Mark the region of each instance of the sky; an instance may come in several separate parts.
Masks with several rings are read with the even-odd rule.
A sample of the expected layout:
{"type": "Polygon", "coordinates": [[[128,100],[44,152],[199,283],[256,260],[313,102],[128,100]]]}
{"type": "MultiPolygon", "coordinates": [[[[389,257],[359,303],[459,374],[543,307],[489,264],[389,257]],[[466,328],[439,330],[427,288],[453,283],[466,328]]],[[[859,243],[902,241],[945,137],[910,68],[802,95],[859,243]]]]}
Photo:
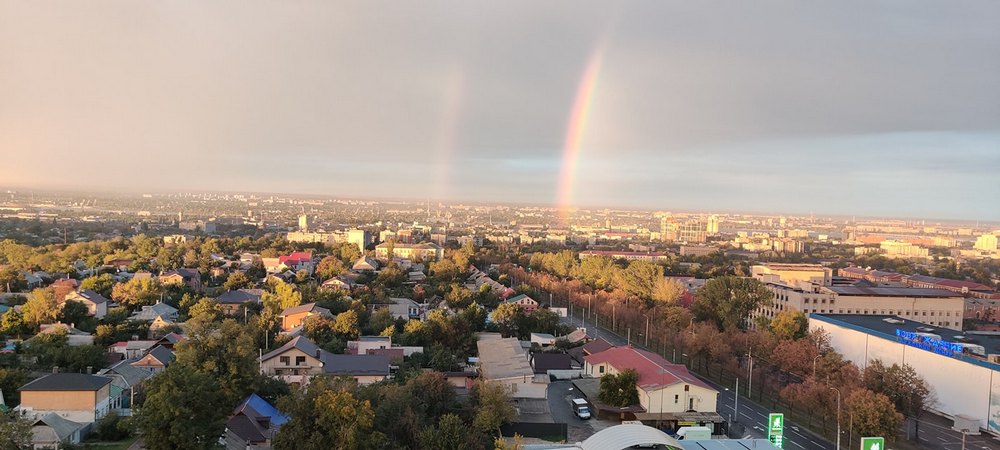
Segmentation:
{"type": "Polygon", "coordinates": [[[750,2],[682,1],[410,2],[388,1],[0,1],[0,186],[120,191],[217,190],[317,194],[354,198],[396,198],[712,211],[742,211],[998,220],[1000,189],[1000,3],[993,0],[951,2],[914,0],[811,2],[768,0],[750,2]]]}

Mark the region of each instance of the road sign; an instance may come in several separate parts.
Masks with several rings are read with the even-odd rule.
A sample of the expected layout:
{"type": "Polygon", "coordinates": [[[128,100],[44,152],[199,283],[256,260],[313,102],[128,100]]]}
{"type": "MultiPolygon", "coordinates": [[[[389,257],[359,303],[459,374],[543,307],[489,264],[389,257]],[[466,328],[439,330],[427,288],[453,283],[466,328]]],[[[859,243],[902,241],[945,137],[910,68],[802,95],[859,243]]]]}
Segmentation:
{"type": "Polygon", "coordinates": [[[772,435],[768,437],[769,441],[776,447],[780,449],[781,448],[783,448],[783,436],[781,435],[772,435]]]}
{"type": "Polygon", "coordinates": [[[883,437],[863,437],[861,440],[861,450],[885,450],[885,445],[883,437]]]}
{"type": "Polygon", "coordinates": [[[768,435],[783,435],[783,413],[770,413],[768,417],[768,435]]]}

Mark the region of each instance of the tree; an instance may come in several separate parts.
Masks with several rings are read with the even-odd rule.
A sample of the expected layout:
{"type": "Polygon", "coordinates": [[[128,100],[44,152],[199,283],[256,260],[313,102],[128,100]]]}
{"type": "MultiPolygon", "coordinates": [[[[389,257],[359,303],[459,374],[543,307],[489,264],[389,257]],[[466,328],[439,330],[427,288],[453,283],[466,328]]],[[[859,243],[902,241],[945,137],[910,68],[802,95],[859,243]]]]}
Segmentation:
{"type": "Polygon", "coordinates": [[[24,323],[33,329],[38,329],[39,325],[53,323],[57,320],[59,313],[59,306],[55,296],[54,291],[50,288],[41,288],[33,290],[28,300],[22,307],[21,311],[24,323]]]}
{"type": "Polygon", "coordinates": [[[225,319],[221,323],[208,321],[202,315],[188,321],[188,331],[184,340],[175,346],[176,364],[182,364],[217,380],[219,384],[217,388],[229,404],[233,404],[266,383],[266,379],[260,374],[257,361],[258,349],[254,336],[247,327],[243,326],[233,319],[225,319]]]}
{"type": "Polygon", "coordinates": [[[884,436],[889,443],[895,440],[896,433],[903,420],[903,415],[897,412],[892,402],[887,396],[873,392],[867,389],[857,389],[849,395],[845,403],[848,411],[853,417],[853,431],[862,436],[884,436]]]}
{"type": "Polygon", "coordinates": [[[81,281],[80,286],[80,290],[92,290],[106,297],[110,297],[115,283],[113,277],[109,274],[105,273],[97,276],[91,276],[86,278],[81,281]]]}
{"type": "Polygon", "coordinates": [[[0,267],[0,291],[9,292],[16,292],[27,287],[27,283],[24,276],[12,266],[7,266],[5,267],[0,267]]]}
{"type": "Polygon", "coordinates": [[[514,303],[505,303],[500,305],[493,311],[492,318],[493,322],[497,324],[504,337],[516,336],[518,333],[517,324],[522,323],[525,315],[521,307],[514,303]]]}
{"type": "Polygon", "coordinates": [[[274,438],[273,447],[277,450],[293,449],[310,450],[376,448],[380,442],[384,440],[384,435],[373,431],[374,414],[370,401],[357,399],[352,392],[353,386],[342,386],[343,382],[325,377],[314,377],[308,385],[279,401],[279,407],[291,417],[274,438]]]}
{"type": "Polygon", "coordinates": [[[678,331],[690,325],[693,320],[693,315],[689,309],[681,306],[667,306],[662,313],[663,323],[671,330],[678,331]]]}
{"type": "Polygon", "coordinates": [[[437,426],[426,429],[419,436],[420,448],[430,450],[450,450],[464,448],[468,448],[470,445],[468,431],[467,427],[460,417],[454,414],[446,414],[439,419],[437,426]]]}
{"type": "Polygon", "coordinates": [[[158,280],[150,278],[133,278],[127,282],[114,285],[112,292],[112,298],[121,304],[130,308],[136,308],[142,306],[154,305],[161,297],[164,291],[158,280]]]}
{"type": "Polygon", "coordinates": [[[774,317],[770,324],[770,328],[773,333],[782,339],[797,340],[805,337],[808,332],[808,320],[804,313],[790,309],[781,311],[774,317]]]}
{"type": "Polygon", "coordinates": [[[89,317],[89,311],[87,306],[79,302],[70,300],[63,303],[61,310],[59,313],[59,321],[68,324],[80,324],[89,317]]]}
{"type": "Polygon", "coordinates": [[[271,309],[275,312],[279,312],[285,309],[300,305],[302,302],[302,294],[296,290],[294,285],[280,281],[278,281],[274,288],[274,292],[265,292],[262,296],[262,303],[267,307],[271,309]]]}
{"type": "Polygon", "coordinates": [[[358,313],[352,309],[337,315],[332,327],[333,332],[339,337],[344,340],[350,340],[357,339],[360,334],[358,313]]]}
{"type": "Polygon", "coordinates": [[[245,273],[241,271],[233,271],[227,278],[222,287],[227,291],[250,288],[254,286],[253,280],[245,273]]]}
{"type": "Polygon", "coordinates": [[[11,412],[0,417],[0,450],[24,450],[32,447],[32,422],[19,414],[11,412]]]}
{"type": "Polygon", "coordinates": [[[657,282],[663,278],[663,271],[662,267],[648,261],[635,260],[637,261],[631,261],[627,267],[619,273],[618,286],[628,294],[644,299],[649,299],[652,297],[653,289],[657,282]]]}
{"type": "Polygon", "coordinates": [[[457,283],[452,283],[448,292],[445,296],[445,300],[449,307],[457,309],[465,308],[471,304],[473,300],[473,295],[471,291],[463,286],[462,286],[457,283]]]}
{"type": "Polygon", "coordinates": [[[662,277],[655,281],[652,291],[652,299],[662,305],[674,306],[687,289],[680,283],[673,279],[662,277]]]}
{"type": "Polygon", "coordinates": [[[17,390],[28,381],[28,373],[22,369],[12,368],[0,368],[0,390],[3,394],[6,406],[12,407],[17,406],[20,401],[20,392],[17,390]]]}
{"type": "Polygon", "coordinates": [[[600,401],[610,406],[625,407],[638,404],[639,400],[637,384],[638,380],[638,373],[633,369],[629,368],[622,371],[617,374],[606,374],[601,377],[599,397],[600,401]]]}
{"type": "Polygon", "coordinates": [[[220,320],[224,315],[222,306],[216,300],[209,298],[202,298],[194,305],[190,307],[188,314],[190,318],[196,318],[205,321],[212,322],[220,320]]]}
{"type": "Polygon", "coordinates": [[[0,317],[0,333],[7,336],[19,336],[31,333],[33,328],[24,322],[22,313],[13,309],[10,309],[0,317]]]}
{"type": "Polygon", "coordinates": [[[511,394],[508,387],[502,384],[484,381],[480,379],[476,381],[472,388],[471,397],[472,406],[475,413],[472,424],[475,429],[485,434],[492,435],[499,435],[499,429],[501,425],[514,419],[516,411],[511,401],[511,394]]]}
{"type": "MultiPolygon", "coordinates": [[[[876,359],[866,367],[863,376],[864,386],[873,391],[886,395],[893,403],[896,409],[906,417],[918,419],[925,409],[935,401],[932,389],[911,365],[905,364],[901,366],[897,364],[887,367],[881,361],[876,359]]],[[[917,421],[916,433],[919,434],[919,421],[917,421]]]]}
{"type": "Polygon", "coordinates": [[[319,276],[321,280],[326,280],[344,273],[347,269],[344,263],[336,256],[326,256],[318,264],[316,270],[317,275],[319,276]]]}
{"type": "Polygon", "coordinates": [[[705,320],[714,322],[719,329],[747,329],[750,313],[759,307],[769,305],[773,295],[759,280],[732,276],[724,276],[711,279],[697,292],[692,310],[697,320],[705,320]]]}
{"type": "Polygon", "coordinates": [[[174,363],[161,373],[149,380],[145,400],[138,409],[137,420],[138,427],[144,438],[146,447],[151,450],[164,450],[180,448],[195,449],[212,449],[225,429],[225,418],[232,405],[227,402],[214,378],[185,364],[174,363]]]}

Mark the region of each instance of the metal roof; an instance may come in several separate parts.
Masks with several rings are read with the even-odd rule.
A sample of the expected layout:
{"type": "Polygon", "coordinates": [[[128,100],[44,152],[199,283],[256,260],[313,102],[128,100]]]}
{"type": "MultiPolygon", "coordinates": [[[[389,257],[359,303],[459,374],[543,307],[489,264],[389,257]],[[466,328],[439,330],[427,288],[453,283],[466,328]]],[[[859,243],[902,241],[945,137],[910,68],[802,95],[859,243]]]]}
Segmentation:
{"type": "Polygon", "coordinates": [[[596,433],[579,445],[582,450],[618,450],[627,449],[637,445],[660,444],[670,449],[683,450],[683,446],[675,439],[655,428],[643,425],[633,424],[622,424],[606,428],[596,433]]]}

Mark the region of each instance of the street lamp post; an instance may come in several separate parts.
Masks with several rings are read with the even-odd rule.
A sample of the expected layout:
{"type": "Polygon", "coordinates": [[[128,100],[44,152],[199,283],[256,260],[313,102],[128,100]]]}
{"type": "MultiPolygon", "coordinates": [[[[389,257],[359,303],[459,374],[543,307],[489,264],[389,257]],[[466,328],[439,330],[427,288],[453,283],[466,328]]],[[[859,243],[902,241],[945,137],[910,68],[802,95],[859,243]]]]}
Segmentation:
{"type": "Polygon", "coordinates": [[[829,389],[834,390],[837,394],[837,432],[836,445],[838,450],[840,449],[841,430],[840,429],[840,407],[841,393],[839,389],[834,387],[830,387],[829,389]]]}
{"type": "Polygon", "coordinates": [[[643,315],[646,319],[646,325],[645,340],[645,344],[644,346],[648,348],[649,344],[649,328],[650,320],[648,315],[645,314],[643,315]]]}
{"type": "Polygon", "coordinates": [[[815,358],[814,356],[813,363],[813,376],[815,379],[816,375],[817,365],[817,361],[820,356],[822,356],[822,354],[817,354],[815,358]]]}

